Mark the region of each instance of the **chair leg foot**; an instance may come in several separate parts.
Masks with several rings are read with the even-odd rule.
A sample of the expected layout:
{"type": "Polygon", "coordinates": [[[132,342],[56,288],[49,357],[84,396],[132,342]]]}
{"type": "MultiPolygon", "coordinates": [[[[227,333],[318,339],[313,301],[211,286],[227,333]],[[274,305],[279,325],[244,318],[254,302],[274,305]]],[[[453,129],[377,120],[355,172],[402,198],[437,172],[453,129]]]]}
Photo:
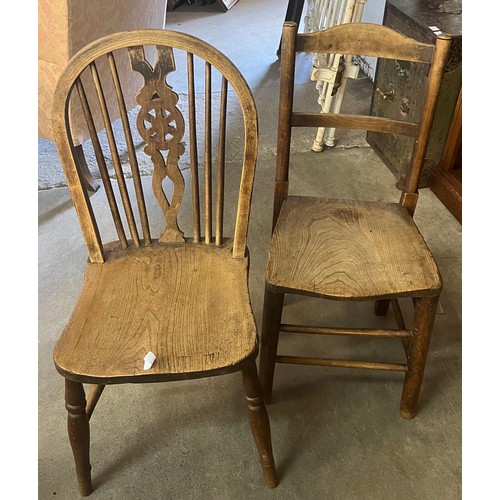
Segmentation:
{"type": "Polygon", "coordinates": [[[413,334],[410,341],[408,357],[408,366],[405,378],[401,400],[400,413],[401,417],[405,419],[411,419],[417,414],[418,406],[418,399],[425,369],[426,360],[431,338],[431,334],[439,299],[439,295],[434,297],[423,297],[415,299],[414,311],[413,334]]]}
{"type": "Polygon", "coordinates": [[[263,315],[261,339],[259,369],[259,374],[262,385],[264,401],[267,405],[271,401],[276,357],[281,319],[284,297],[284,293],[275,293],[266,289],[264,297],[263,315]]]}
{"type": "Polygon", "coordinates": [[[251,362],[242,372],[244,393],[248,404],[248,414],[250,426],[259,454],[264,477],[266,483],[269,488],[275,488],[278,484],[272,449],[270,426],[267,411],[263,401],[261,385],[257,373],[255,362],[251,362]]]}
{"type": "Polygon", "coordinates": [[[75,460],[76,470],[80,493],[83,497],[92,494],[91,470],[89,454],[90,448],[90,429],[88,417],[86,413],[86,402],[83,384],[66,379],[65,382],[65,396],[66,408],[68,412],[68,417],[67,421],[69,438],[75,460]]]}
{"type": "Polygon", "coordinates": [[[411,411],[412,412],[402,409],[404,408],[400,408],[400,415],[403,419],[407,420],[411,420],[412,419],[416,416],[417,412],[417,410],[411,411]]]}

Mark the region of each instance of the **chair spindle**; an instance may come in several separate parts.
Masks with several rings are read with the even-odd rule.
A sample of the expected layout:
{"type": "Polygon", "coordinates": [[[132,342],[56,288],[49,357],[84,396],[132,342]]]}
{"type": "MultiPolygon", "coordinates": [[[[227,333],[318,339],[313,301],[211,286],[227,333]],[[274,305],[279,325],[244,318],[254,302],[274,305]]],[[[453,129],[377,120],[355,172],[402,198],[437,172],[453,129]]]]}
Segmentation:
{"type": "Polygon", "coordinates": [[[101,110],[109,145],[110,147],[112,159],[123,204],[132,239],[135,246],[139,246],[140,242],[127,188],[122,168],[109,114],[103,90],[95,62],[92,62],[90,67],[101,110]]]}
{"type": "Polygon", "coordinates": [[[212,87],[211,82],[211,66],[207,61],[205,64],[205,179],[205,243],[210,244],[212,240],[212,128],[212,96],[211,91],[212,87]]]}
{"type": "Polygon", "coordinates": [[[219,124],[219,137],[218,160],[217,198],[216,203],[216,238],[215,243],[218,247],[223,243],[223,223],[224,201],[225,162],[226,121],[227,115],[227,80],[222,76],[221,91],[220,117],[219,124]]]}
{"type": "Polygon", "coordinates": [[[199,189],[198,166],[198,155],[197,140],[196,117],[195,93],[194,80],[194,76],[193,53],[187,53],[188,77],[188,100],[189,112],[190,134],[190,161],[191,173],[192,195],[193,236],[193,240],[197,243],[201,241],[200,228],[200,202],[199,189]]]}

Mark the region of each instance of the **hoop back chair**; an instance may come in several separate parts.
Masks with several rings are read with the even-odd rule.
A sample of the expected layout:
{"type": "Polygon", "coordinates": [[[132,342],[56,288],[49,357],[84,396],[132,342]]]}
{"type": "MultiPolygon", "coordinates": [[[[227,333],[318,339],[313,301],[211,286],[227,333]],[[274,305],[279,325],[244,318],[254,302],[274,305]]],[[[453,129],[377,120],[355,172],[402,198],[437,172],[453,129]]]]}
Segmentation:
{"type": "Polygon", "coordinates": [[[85,496],[92,492],[89,452],[90,440],[89,419],[106,385],[174,381],[242,371],[244,393],[248,402],[250,425],[259,453],[264,476],[269,487],[277,486],[268,419],[255,362],[258,351],[256,327],[248,292],[248,267],[247,234],[258,143],[257,114],[252,94],[242,75],[228,58],[202,40],[186,34],[160,30],[139,30],[109,35],[83,48],[67,65],[56,88],[52,116],[56,142],[88,252],[83,286],[74,310],[55,347],[54,360],[57,370],[64,378],[69,437],[74,456],[80,493],[85,496]],[[77,95],[86,121],[107,200],[105,211],[99,211],[87,193],[72,138],[68,109],[72,95],[77,95]],[[226,171],[226,127],[229,133],[238,117],[241,121],[241,174],[238,198],[234,201],[235,225],[227,224],[229,189],[224,197],[226,171]],[[129,69],[143,76],[137,92],[138,111],[134,126],[126,111],[114,54],[124,50],[130,62],[129,69]],[[152,177],[141,177],[138,156],[141,148],[153,165],[152,177]],[[116,99],[122,119],[111,124],[107,107],[107,99],[116,99]],[[187,93],[178,95],[168,82],[184,68],[187,76],[178,79],[187,93]],[[108,71],[114,83],[114,95],[104,93],[101,82],[103,72],[108,71]],[[180,227],[184,205],[193,235],[188,238],[180,227]],[[104,132],[97,133],[92,114],[100,112],[105,125],[104,132]],[[100,109],[91,110],[88,93],[96,94],[100,109]],[[184,179],[190,177],[191,202],[182,203],[188,182],[184,179]],[[189,164],[182,172],[180,159],[189,148],[189,164]],[[144,361],[150,351],[156,358],[150,368],[144,361]],[[130,165],[132,179],[125,179],[124,164],[130,165]],[[211,91],[215,81],[220,82],[220,94],[211,91]],[[232,101],[240,104],[235,110],[227,109],[232,101]],[[154,194],[147,198],[146,182],[154,194]],[[86,395],[83,384],[91,384],[86,395]],[[186,108],[186,122],[180,104],[186,108]]]}
{"type": "Polygon", "coordinates": [[[276,175],[274,200],[273,231],[266,270],[261,350],[259,372],[266,402],[270,401],[276,363],[283,363],[402,371],[405,375],[400,410],[401,417],[409,419],[415,416],[432,328],[442,284],[438,268],[413,219],[418,197],[418,186],[446,60],[451,40],[447,35],[439,35],[435,45],[420,43],[384,26],[367,23],[348,23],[310,34],[297,34],[297,23],[286,22],[282,34],[281,72],[276,175]],[[407,173],[406,184],[398,202],[391,203],[288,195],[291,131],[293,127],[333,127],[401,134],[415,138],[413,152],[407,173]],[[297,52],[330,53],[372,56],[427,64],[429,68],[426,95],[420,121],[413,123],[379,117],[342,114],[296,112],[293,105],[295,60],[297,52]],[[402,339],[406,358],[406,363],[394,363],[277,355],[279,335],[285,332],[325,335],[348,335],[374,337],[398,337],[402,339]],[[367,329],[288,324],[282,323],[282,313],[285,294],[305,295],[341,301],[375,301],[375,314],[384,316],[392,304],[398,324],[396,329],[367,329]],[[414,311],[412,328],[406,328],[398,298],[413,297],[414,311]]]}

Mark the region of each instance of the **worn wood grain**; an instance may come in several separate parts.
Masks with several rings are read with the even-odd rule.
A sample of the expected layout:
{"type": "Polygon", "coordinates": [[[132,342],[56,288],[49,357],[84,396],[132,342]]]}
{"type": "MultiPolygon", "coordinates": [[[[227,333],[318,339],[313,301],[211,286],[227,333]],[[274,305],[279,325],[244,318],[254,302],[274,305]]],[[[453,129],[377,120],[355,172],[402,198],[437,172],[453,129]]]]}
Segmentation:
{"type": "Polygon", "coordinates": [[[151,238],[146,205],[144,197],[136,151],[134,143],[123,92],[114,55],[112,52],[107,55],[117,100],[125,137],[127,146],[133,179],[136,198],[139,211],[143,235],[143,239],[146,245],[151,243],[151,238]]]}
{"type": "Polygon", "coordinates": [[[289,196],[284,203],[272,239],[266,273],[267,284],[283,291],[307,293],[311,295],[342,299],[363,299],[388,297],[418,293],[434,294],[441,286],[439,271],[426,244],[406,210],[397,204],[355,201],[336,201],[323,198],[289,196]]]}
{"type": "Polygon", "coordinates": [[[232,259],[230,244],[219,247],[190,244],[171,246],[154,245],[112,254],[104,264],[89,264],[86,269],[84,285],[73,315],[55,347],[54,358],[58,370],[69,378],[87,383],[102,383],[132,382],[144,379],[161,380],[182,379],[189,375],[202,376],[212,371],[221,370],[234,371],[243,360],[256,355],[257,343],[256,330],[248,293],[247,280],[247,259],[232,259]],[[145,372],[143,358],[151,350],[157,358],[152,368],[145,372]]]}

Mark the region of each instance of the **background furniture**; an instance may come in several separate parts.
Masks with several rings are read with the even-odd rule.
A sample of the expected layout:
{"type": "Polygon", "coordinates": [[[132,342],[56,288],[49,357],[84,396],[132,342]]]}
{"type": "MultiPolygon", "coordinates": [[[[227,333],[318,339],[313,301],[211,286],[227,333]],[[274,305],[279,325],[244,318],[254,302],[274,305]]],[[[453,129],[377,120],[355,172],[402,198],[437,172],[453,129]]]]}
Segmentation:
{"type": "MultiPolygon", "coordinates": [[[[50,116],[54,91],[59,77],[69,60],[85,45],[103,36],[116,32],[142,28],[165,28],[166,0],[89,0],[85,1],[71,0],[38,0],[38,90],[39,94],[38,113],[38,137],[53,141],[54,137],[50,116]]],[[[92,177],[84,161],[80,145],[89,138],[87,133],[83,116],[70,112],[70,119],[83,173],[87,187],[94,190],[98,188],[98,184],[92,177]]],[[[123,81],[124,97],[127,109],[136,106],[135,95],[129,90],[132,86],[136,75],[130,75],[132,81],[123,81]]],[[[111,120],[115,120],[119,115],[117,104],[110,101],[109,108],[111,120]]],[[[99,131],[103,126],[102,119],[96,115],[96,125],[99,131]]],[[[103,80],[104,88],[112,88],[112,82],[103,80]]],[[[117,62],[120,70],[125,61],[119,58],[117,62]]],[[[98,103],[91,98],[90,104],[93,109],[98,103]]]]}
{"type": "Polygon", "coordinates": [[[74,455],[81,495],[89,495],[92,490],[89,455],[90,437],[89,420],[106,384],[161,382],[199,378],[242,371],[244,392],[248,402],[250,426],[259,452],[263,473],[269,488],[277,485],[268,419],[255,363],[258,352],[257,332],[248,291],[248,268],[247,233],[258,145],[256,108],[251,91],[240,72],[223,54],[201,40],[185,34],[163,30],[143,30],[111,35],[91,44],[70,62],[60,78],[54,97],[53,132],[89,255],[82,292],[71,316],[54,349],[54,364],[65,380],[69,436],[74,455]],[[67,104],[74,95],[78,100],[90,135],[109,206],[100,211],[93,204],[78,174],[74,140],[68,126],[67,104]],[[140,109],[133,123],[129,120],[115,56],[122,52],[129,61],[129,70],[139,75],[139,85],[133,89],[140,109]],[[231,159],[232,170],[241,166],[240,193],[224,193],[226,127],[229,141],[239,139],[240,160],[231,159]],[[143,142],[142,148],[154,165],[153,177],[141,178],[133,139],[135,127],[143,142]],[[105,138],[98,134],[87,99],[95,93],[105,124],[105,138]],[[120,119],[112,126],[107,107],[111,99],[118,103],[120,119]],[[224,224],[224,208],[237,206],[236,224],[224,224]],[[101,83],[106,75],[113,82],[114,96],[107,96],[101,83]],[[134,179],[125,182],[122,163],[128,157],[134,179]],[[190,179],[191,200],[184,200],[185,177],[190,179]],[[128,150],[120,151],[116,138],[123,133],[128,150]],[[110,144],[111,156],[107,161],[103,154],[103,142],[110,144]],[[181,161],[183,156],[189,156],[188,171],[183,175],[181,161]],[[111,181],[108,169],[115,170],[116,184],[111,181]],[[185,237],[183,227],[191,230],[192,238],[185,237]],[[217,85],[221,94],[213,95],[211,89],[217,85]],[[92,384],[86,397],[83,384],[92,384]],[[200,187],[199,169],[204,177],[200,187]],[[153,365],[144,363],[152,356],[153,365]],[[228,100],[232,107],[228,115],[228,100]]]}
{"type": "MultiPolygon", "coordinates": [[[[297,34],[297,23],[288,22],[284,25],[282,39],[279,116],[272,240],[266,270],[260,365],[260,374],[266,402],[270,400],[276,363],[282,363],[397,371],[405,374],[400,409],[401,417],[409,419],[415,416],[435,314],[442,285],[439,271],[431,253],[412,218],[418,201],[418,186],[451,40],[447,35],[440,35],[435,45],[421,43],[387,27],[368,23],[348,23],[310,34],[297,34]],[[375,131],[393,136],[401,134],[412,138],[413,149],[403,192],[399,203],[365,200],[344,200],[340,185],[337,199],[299,195],[289,196],[289,161],[292,127],[318,127],[319,126],[375,131]],[[293,107],[295,64],[297,52],[346,54],[356,56],[370,56],[400,61],[410,61],[427,66],[428,72],[421,115],[412,121],[337,113],[295,112],[293,107]],[[281,333],[296,333],[308,335],[336,335],[373,338],[401,338],[407,363],[347,360],[276,354],[281,333]],[[391,303],[398,324],[396,329],[331,327],[285,323],[282,318],[285,293],[341,301],[375,301],[375,314],[385,316],[391,303]],[[407,329],[398,300],[411,297],[414,305],[413,325],[407,329]]],[[[331,177],[321,183],[336,183],[333,164],[331,177]]]]}
{"type": "Polygon", "coordinates": [[[168,0],[168,4],[167,7],[168,11],[172,11],[180,5],[185,2],[190,5],[195,4],[202,5],[212,4],[216,2],[222,8],[223,12],[227,12],[231,8],[239,1],[237,0],[168,0]]]}
{"type": "Polygon", "coordinates": [[[184,3],[184,0],[167,0],[167,11],[172,11],[180,5],[184,3]]]}
{"type": "MultiPolygon", "coordinates": [[[[425,158],[420,187],[427,187],[430,173],[440,164],[462,83],[462,38],[461,1],[443,2],[439,0],[387,0],[383,24],[408,36],[425,43],[435,43],[438,33],[448,33],[452,38],[452,46],[448,60],[425,158]]],[[[423,105],[426,75],[425,69],[413,64],[386,60],[378,62],[375,79],[375,92],[372,99],[370,115],[405,120],[413,120],[421,111],[423,105]]],[[[368,132],[367,141],[394,174],[397,180],[397,186],[401,189],[405,181],[406,169],[412,148],[411,139],[403,137],[394,137],[376,132],[368,132]]]]}
{"type": "Polygon", "coordinates": [[[428,181],[429,187],[460,223],[462,222],[462,92],[460,91],[451,125],[448,134],[442,156],[438,167],[431,170],[428,181]]]}
{"type": "MultiPolygon", "coordinates": [[[[321,111],[325,113],[340,113],[348,78],[357,79],[359,71],[359,64],[354,62],[351,55],[333,54],[314,54],[311,72],[311,80],[317,81],[316,87],[319,92],[318,103],[321,107],[321,111]]],[[[352,22],[360,22],[366,0],[347,0],[341,1],[315,0],[312,9],[308,10],[306,18],[306,31],[311,32],[323,30],[332,26],[352,22]]],[[[311,149],[316,152],[321,152],[325,147],[332,147],[336,144],[334,127],[327,130],[323,127],[319,127],[311,149]]]]}

